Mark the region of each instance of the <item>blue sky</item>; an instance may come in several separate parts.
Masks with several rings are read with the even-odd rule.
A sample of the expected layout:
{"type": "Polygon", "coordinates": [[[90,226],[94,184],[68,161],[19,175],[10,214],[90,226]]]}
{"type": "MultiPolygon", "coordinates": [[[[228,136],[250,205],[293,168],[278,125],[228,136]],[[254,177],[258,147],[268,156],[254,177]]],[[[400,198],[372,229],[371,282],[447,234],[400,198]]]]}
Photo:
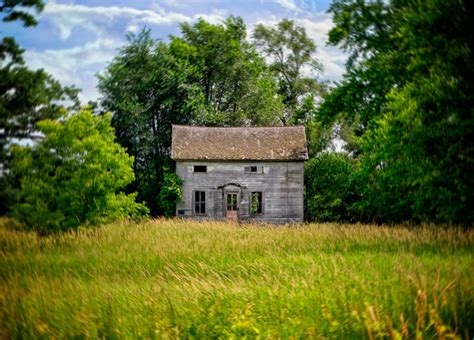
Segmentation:
{"type": "Polygon", "coordinates": [[[308,34],[318,45],[318,57],[325,69],[320,78],[335,81],[339,80],[344,70],[344,64],[346,57],[338,48],[326,46],[327,32],[333,26],[330,17],[326,12],[331,0],[188,0],[135,0],[55,0],[46,2],[45,10],[38,16],[39,26],[32,28],[24,28],[17,23],[0,23],[0,35],[13,35],[26,51],[25,56],[28,66],[34,69],[43,68],[65,85],[75,85],[82,89],[80,99],[84,102],[97,99],[100,95],[96,88],[97,83],[96,74],[103,71],[116,54],[118,49],[126,43],[125,35],[130,31],[135,32],[146,26],[150,28],[155,38],[166,40],[170,34],[178,35],[180,22],[194,22],[199,16],[212,23],[218,23],[230,15],[240,15],[246,23],[250,35],[255,23],[274,24],[284,18],[294,19],[297,25],[305,27],[308,34]]]}

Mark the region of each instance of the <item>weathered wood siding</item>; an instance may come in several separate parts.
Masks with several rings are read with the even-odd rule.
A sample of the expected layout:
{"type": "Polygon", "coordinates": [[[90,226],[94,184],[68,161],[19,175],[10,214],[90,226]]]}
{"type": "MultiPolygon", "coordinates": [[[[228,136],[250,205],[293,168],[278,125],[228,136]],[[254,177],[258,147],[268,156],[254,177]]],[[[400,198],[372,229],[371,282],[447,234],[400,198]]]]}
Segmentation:
{"type": "Polygon", "coordinates": [[[239,219],[243,221],[252,219],[278,223],[295,222],[303,222],[304,210],[304,199],[303,195],[304,181],[304,167],[303,162],[265,162],[251,161],[247,162],[189,161],[177,161],[176,172],[184,181],[183,188],[184,201],[177,204],[177,215],[183,217],[191,217],[201,219],[220,219],[225,217],[225,193],[230,191],[239,193],[239,219]],[[194,191],[206,191],[206,215],[197,217],[194,213],[194,191]],[[259,215],[251,215],[250,210],[250,199],[251,192],[263,192],[263,213],[259,215]],[[194,172],[194,165],[207,165],[207,173],[194,172]],[[244,168],[251,166],[258,166],[258,173],[245,173],[244,168]]]}

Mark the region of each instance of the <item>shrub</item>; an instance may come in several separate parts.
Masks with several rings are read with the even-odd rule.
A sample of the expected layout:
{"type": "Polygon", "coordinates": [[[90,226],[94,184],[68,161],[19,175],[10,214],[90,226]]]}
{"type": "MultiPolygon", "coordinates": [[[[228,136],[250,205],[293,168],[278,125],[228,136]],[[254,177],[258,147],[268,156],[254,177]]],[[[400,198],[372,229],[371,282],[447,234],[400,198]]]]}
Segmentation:
{"type": "Polygon", "coordinates": [[[338,221],[347,219],[349,204],[348,199],[350,190],[352,167],[345,155],[334,153],[323,153],[309,160],[305,166],[305,181],[308,219],[312,221],[338,221]]]}
{"type": "Polygon", "coordinates": [[[176,174],[169,171],[169,169],[165,169],[164,180],[160,191],[159,200],[160,206],[163,211],[163,215],[167,217],[174,216],[176,204],[182,200],[183,196],[181,187],[183,183],[182,179],[176,174]]]}
{"type": "Polygon", "coordinates": [[[12,146],[12,171],[20,177],[20,202],[13,206],[11,214],[28,228],[44,233],[74,229],[81,225],[92,225],[130,217],[137,218],[147,214],[147,208],[142,204],[135,202],[135,194],[127,195],[118,191],[135,179],[132,169],[133,159],[114,140],[114,131],[110,124],[112,115],[94,116],[87,109],[60,120],[45,120],[38,123],[38,130],[44,134],[44,139],[31,147],[21,146],[12,146]]]}

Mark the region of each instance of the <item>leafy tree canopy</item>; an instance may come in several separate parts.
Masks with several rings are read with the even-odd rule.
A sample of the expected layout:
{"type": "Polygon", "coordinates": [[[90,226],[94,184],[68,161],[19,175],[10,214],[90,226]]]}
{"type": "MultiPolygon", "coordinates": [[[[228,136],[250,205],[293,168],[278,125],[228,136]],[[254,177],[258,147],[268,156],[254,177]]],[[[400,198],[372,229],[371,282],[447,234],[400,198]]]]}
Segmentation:
{"type": "Polygon", "coordinates": [[[206,109],[201,116],[197,117],[199,124],[226,126],[231,125],[272,125],[278,123],[278,118],[283,114],[283,108],[280,97],[275,96],[276,86],[262,57],[258,54],[253,45],[246,41],[246,26],[240,17],[229,16],[221,25],[213,25],[201,19],[193,25],[186,23],[181,25],[182,37],[172,37],[171,46],[186,46],[185,54],[180,54],[181,59],[186,60],[195,67],[194,82],[199,85],[205,99],[206,109]]]}
{"type": "MultiPolygon", "coordinates": [[[[135,157],[134,170],[137,180],[129,187],[129,191],[138,191],[139,199],[146,201],[154,216],[163,213],[159,205],[159,190],[164,177],[162,168],[170,165],[171,131],[171,124],[187,124],[195,121],[197,115],[204,110],[204,100],[200,87],[192,82],[196,67],[172,54],[170,45],[152,39],[149,30],[144,30],[137,35],[129,35],[129,45],[122,48],[103,74],[99,76],[99,89],[102,94],[102,107],[113,112],[112,123],[119,143],[127,149],[129,153],[135,157]]],[[[187,47],[174,44],[172,48],[176,54],[187,47]]]]}
{"type": "Polygon", "coordinates": [[[311,221],[339,221],[349,219],[350,201],[352,166],[347,156],[341,154],[324,152],[319,154],[308,161],[305,165],[305,182],[307,206],[307,218],[311,221]]]}
{"type": "Polygon", "coordinates": [[[13,206],[13,215],[28,228],[43,233],[73,229],[81,225],[92,225],[122,218],[139,217],[147,213],[145,206],[134,202],[136,194],[126,195],[118,191],[135,179],[132,168],[133,160],[114,140],[114,131],[110,124],[112,115],[93,116],[90,111],[85,110],[59,120],[44,120],[38,123],[38,130],[44,134],[44,138],[32,147],[12,146],[13,159],[11,163],[11,170],[21,178],[20,203],[13,206]]]}
{"type": "Polygon", "coordinates": [[[37,25],[37,21],[35,17],[27,11],[23,10],[26,8],[32,8],[36,10],[36,12],[40,12],[44,9],[44,4],[43,0],[2,0],[0,3],[0,13],[3,13],[2,21],[9,22],[18,20],[22,21],[25,27],[33,26],[37,25]]]}
{"type": "MultiPolygon", "coordinates": [[[[9,139],[30,137],[37,121],[46,118],[53,118],[58,116],[62,106],[59,102],[68,100],[77,103],[77,89],[62,86],[48,74],[42,70],[32,71],[24,66],[23,54],[24,50],[17,45],[13,37],[3,37],[0,46],[0,92],[0,162],[5,162],[6,153],[5,147],[9,139]]],[[[25,1],[17,0],[5,0],[0,3],[0,13],[4,22],[19,20],[27,27],[36,25],[37,21],[31,13],[24,8],[34,8],[38,13],[43,9],[44,3],[40,0],[25,1]]]]}
{"type": "Polygon", "coordinates": [[[473,172],[474,90],[474,63],[472,56],[474,45],[474,28],[471,23],[472,1],[438,0],[414,1],[406,0],[380,1],[334,0],[330,9],[336,26],[329,33],[330,43],[340,46],[350,53],[346,74],[342,82],[326,99],[319,112],[324,117],[340,119],[351,128],[356,142],[354,155],[359,154],[360,165],[355,178],[358,188],[359,200],[354,206],[369,219],[383,221],[414,220],[469,224],[473,221],[473,172]]]}
{"type": "Polygon", "coordinates": [[[323,93],[324,85],[316,80],[317,75],[322,71],[322,65],[315,57],[316,49],[316,45],[313,40],[308,37],[304,28],[296,26],[292,20],[284,19],[276,25],[276,27],[259,24],[255,28],[253,36],[256,44],[270,60],[270,69],[276,77],[278,82],[278,93],[282,96],[286,111],[282,119],[283,124],[293,124],[303,123],[305,118],[297,115],[303,111],[298,106],[305,105],[304,98],[308,95],[314,95],[323,93]],[[303,71],[305,67],[310,71],[310,76],[305,75],[303,71]]]}
{"type": "MultiPolygon", "coordinates": [[[[10,177],[8,170],[9,166],[7,147],[12,140],[25,139],[31,139],[38,121],[47,118],[56,118],[60,116],[62,108],[66,105],[78,106],[77,94],[78,90],[73,87],[64,87],[43,70],[30,71],[24,64],[23,54],[24,50],[18,46],[13,37],[2,37],[0,45],[0,163],[3,167],[3,173],[0,177],[0,213],[5,213],[14,200],[14,178],[10,177]]],[[[0,1],[0,13],[3,22],[19,20],[27,27],[36,25],[37,22],[31,11],[25,9],[32,8],[39,12],[45,7],[43,1],[35,0],[21,1],[17,0],[0,1]]]]}
{"type": "Polygon", "coordinates": [[[175,215],[176,203],[180,202],[183,197],[182,188],[183,180],[175,173],[170,171],[169,169],[165,169],[164,180],[160,192],[160,204],[163,209],[163,215],[166,217],[171,217],[175,215]]]}
{"type": "Polygon", "coordinates": [[[128,189],[139,192],[139,199],[146,201],[153,215],[162,214],[165,208],[160,204],[158,194],[164,179],[163,167],[172,167],[170,156],[172,124],[194,124],[227,126],[232,125],[272,125],[278,123],[278,117],[283,111],[281,100],[276,94],[276,85],[263,59],[245,39],[246,28],[241,18],[229,17],[223,24],[213,25],[201,20],[192,25],[184,23],[181,27],[183,34],[179,37],[171,37],[169,43],[154,40],[147,29],[136,35],[130,35],[128,45],[122,48],[103,74],[99,76],[99,89],[102,94],[101,104],[105,109],[114,112],[112,122],[119,142],[135,157],[134,168],[137,180],[128,189]]]}

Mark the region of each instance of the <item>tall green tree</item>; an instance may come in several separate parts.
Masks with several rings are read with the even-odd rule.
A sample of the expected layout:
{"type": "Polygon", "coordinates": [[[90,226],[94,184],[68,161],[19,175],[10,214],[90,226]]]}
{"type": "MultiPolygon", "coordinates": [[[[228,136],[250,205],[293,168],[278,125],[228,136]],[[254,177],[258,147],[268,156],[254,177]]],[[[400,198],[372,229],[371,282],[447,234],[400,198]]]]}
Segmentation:
{"type": "Polygon", "coordinates": [[[383,114],[386,97],[393,87],[402,86],[412,75],[404,69],[411,56],[405,51],[399,49],[399,33],[400,25],[404,19],[404,8],[392,1],[393,5],[382,0],[370,1],[334,0],[331,5],[329,11],[333,16],[334,28],[330,30],[328,43],[339,47],[349,55],[343,80],[324,99],[324,104],[318,109],[318,116],[327,124],[335,121],[347,128],[343,129],[349,141],[349,151],[357,153],[359,149],[356,141],[371,125],[374,120],[383,114]]]}
{"type": "Polygon", "coordinates": [[[138,191],[140,200],[146,201],[153,215],[159,215],[170,209],[160,204],[159,195],[164,178],[164,168],[173,168],[170,158],[171,124],[196,124],[220,126],[243,125],[269,125],[278,123],[278,115],[284,110],[280,99],[276,94],[276,85],[264,61],[245,39],[245,26],[241,18],[229,17],[223,24],[213,25],[201,20],[192,25],[186,23],[181,26],[182,36],[170,38],[169,44],[154,40],[146,29],[139,34],[129,36],[129,44],[120,50],[119,54],[99,78],[99,89],[102,94],[102,107],[114,113],[112,122],[119,142],[135,157],[134,168],[137,180],[129,187],[133,191],[138,191]]]}
{"type": "Polygon", "coordinates": [[[330,43],[340,45],[350,53],[346,76],[340,85],[326,100],[321,110],[324,114],[337,116],[350,123],[359,142],[356,147],[360,155],[360,166],[356,176],[359,198],[356,208],[368,218],[381,221],[395,221],[408,220],[472,224],[474,217],[471,208],[474,204],[473,191],[474,149],[472,145],[474,126],[474,62],[472,56],[474,45],[474,28],[470,23],[473,4],[469,1],[441,0],[412,1],[408,0],[374,1],[336,0],[330,9],[336,25],[330,32],[330,43]]]}
{"type": "Polygon", "coordinates": [[[111,124],[111,115],[93,116],[90,111],[85,110],[58,120],[44,120],[38,123],[37,130],[44,134],[44,139],[30,147],[16,145],[12,147],[13,159],[11,165],[14,172],[19,175],[21,184],[20,201],[13,206],[13,215],[28,228],[42,233],[46,233],[74,229],[81,225],[93,225],[117,219],[142,216],[147,211],[144,206],[135,202],[136,194],[128,195],[118,192],[134,179],[134,174],[132,169],[133,157],[129,156],[122,147],[114,141],[115,136],[111,124]]]}
{"type": "MultiPolygon", "coordinates": [[[[77,90],[72,88],[63,87],[48,74],[42,70],[32,71],[25,66],[23,56],[24,50],[18,46],[13,37],[3,37],[0,43],[0,90],[0,162],[4,162],[6,155],[5,146],[10,138],[26,138],[30,136],[34,129],[36,122],[42,119],[58,116],[62,106],[57,102],[68,100],[76,100],[77,90]]],[[[33,14],[25,9],[32,8],[39,12],[44,8],[44,3],[40,0],[25,1],[17,0],[5,0],[0,3],[0,12],[3,16],[2,21],[7,22],[18,20],[26,27],[34,26],[38,23],[33,14]]]]}
{"type": "MultiPolygon", "coordinates": [[[[5,213],[10,205],[14,202],[15,192],[15,176],[9,172],[9,163],[7,147],[12,140],[25,139],[31,139],[38,121],[47,118],[59,117],[62,109],[66,105],[77,106],[77,94],[78,90],[72,87],[64,87],[50,75],[43,70],[32,71],[25,66],[23,55],[24,51],[15,41],[14,37],[2,37],[0,45],[0,162],[3,168],[3,174],[0,174],[0,214],[5,213]]],[[[39,12],[44,8],[44,1],[36,0],[27,1],[13,0],[0,1],[0,13],[4,22],[8,22],[18,20],[22,22],[25,27],[35,26],[37,22],[32,12],[26,9],[31,8],[39,12]]]]}
{"type": "Polygon", "coordinates": [[[314,41],[308,37],[304,28],[296,26],[292,20],[284,19],[276,25],[276,27],[259,24],[255,27],[253,35],[256,44],[265,55],[269,58],[270,68],[278,82],[278,93],[282,96],[285,107],[285,114],[281,119],[283,124],[296,124],[303,123],[308,117],[301,117],[301,112],[308,112],[300,107],[309,103],[305,99],[314,97],[314,95],[320,95],[323,91],[324,85],[317,81],[317,77],[322,70],[322,64],[315,58],[316,50],[316,45],[314,41]],[[309,76],[302,73],[306,67],[310,74],[309,76]]]}
{"type": "Polygon", "coordinates": [[[200,117],[200,123],[208,125],[273,125],[278,123],[283,113],[283,106],[279,97],[275,96],[276,85],[263,59],[257,52],[254,46],[246,40],[246,26],[240,17],[229,16],[222,24],[211,24],[201,19],[196,24],[182,23],[181,28],[181,37],[172,37],[172,44],[187,45],[186,55],[181,55],[182,59],[187,60],[196,67],[195,81],[201,88],[205,99],[206,107],[205,115],[200,117]]]}
{"type": "MultiPolygon", "coordinates": [[[[159,192],[164,178],[163,167],[170,167],[171,125],[192,123],[203,109],[203,96],[199,86],[192,83],[192,77],[196,71],[195,66],[174,56],[169,45],[153,39],[149,30],[144,30],[138,34],[128,36],[129,44],[122,48],[103,74],[99,75],[99,89],[102,95],[102,106],[113,113],[112,123],[119,143],[126,148],[129,153],[135,157],[134,170],[136,179],[129,188],[130,191],[137,191],[139,200],[146,202],[154,216],[163,212],[159,204],[159,192]]],[[[180,49],[187,49],[186,45],[178,47],[175,43],[172,47],[174,54],[180,49]]]]}

